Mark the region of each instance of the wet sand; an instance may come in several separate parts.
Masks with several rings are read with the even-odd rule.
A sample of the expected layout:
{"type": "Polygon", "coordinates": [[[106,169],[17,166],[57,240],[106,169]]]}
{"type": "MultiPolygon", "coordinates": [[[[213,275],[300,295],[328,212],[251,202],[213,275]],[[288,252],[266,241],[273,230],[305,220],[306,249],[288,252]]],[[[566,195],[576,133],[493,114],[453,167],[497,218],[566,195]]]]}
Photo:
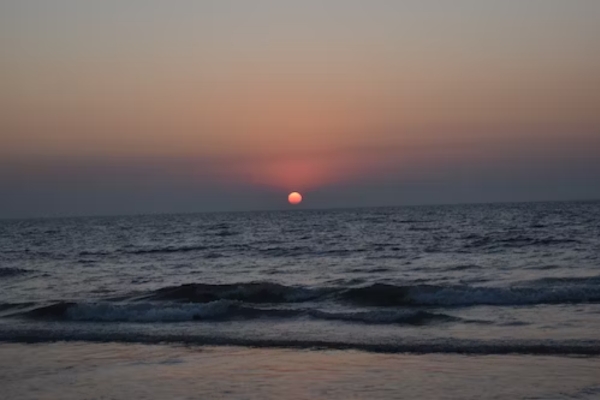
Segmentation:
{"type": "Polygon", "coordinates": [[[420,399],[515,399],[520,398],[553,399],[596,399],[600,397],[600,357],[565,357],[504,355],[498,356],[379,354],[358,351],[266,349],[235,347],[189,347],[185,346],[71,342],[45,344],[0,344],[0,382],[4,399],[209,399],[222,398],[263,399],[267,398],[306,399],[312,398],[345,399],[384,399],[397,398],[420,399]]]}

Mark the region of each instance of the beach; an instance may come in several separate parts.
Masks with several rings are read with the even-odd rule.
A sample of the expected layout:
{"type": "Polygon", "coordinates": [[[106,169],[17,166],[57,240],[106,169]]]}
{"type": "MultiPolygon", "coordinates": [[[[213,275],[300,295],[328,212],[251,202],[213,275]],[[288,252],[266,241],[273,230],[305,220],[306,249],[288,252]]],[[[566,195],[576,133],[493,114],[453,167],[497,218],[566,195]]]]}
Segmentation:
{"type": "Polygon", "coordinates": [[[249,399],[366,399],[483,399],[594,399],[600,396],[600,359],[585,357],[551,357],[438,355],[380,354],[356,351],[339,351],[241,348],[237,347],[203,347],[172,345],[99,344],[58,342],[32,345],[0,344],[0,378],[3,383],[3,395],[12,399],[204,399],[228,398],[249,399]]]}

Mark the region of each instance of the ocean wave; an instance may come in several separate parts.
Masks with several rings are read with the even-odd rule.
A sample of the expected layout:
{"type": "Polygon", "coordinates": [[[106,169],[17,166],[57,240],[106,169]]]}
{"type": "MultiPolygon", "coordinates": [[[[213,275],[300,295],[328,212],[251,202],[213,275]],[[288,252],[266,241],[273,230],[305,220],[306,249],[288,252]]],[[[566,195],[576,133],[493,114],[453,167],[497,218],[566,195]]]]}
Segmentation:
{"type": "Polygon", "coordinates": [[[525,268],[525,269],[536,270],[551,270],[565,268],[558,265],[547,264],[545,265],[534,265],[526,267],[525,268]]]}
{"type": "Polygon", "coordinates": [[[284,257],[297,256],[307,254],[313,254],[314,250],[311,246],[301,246],[287,247],[275,246],[271,247],[257,249],[261,255],[267,256],[275,258],[284,257]]]}
{"type": "Polygon", "coordinates": [[[112,254],[112,252],[111,251],[99,250],[94,251],[92,250],[83,250],[85,251],[80,251],[78,254],[83,257],[88,256],[107,256],[112,254]]]}
{"type": "Polygon", "coordinates": [[[489,287],[421,285],[411,286],[397,286],[385,284],[375,284],[365,287],[348,289],[338,294],[341,299],[360,305],[385,307],[394,306],[462,306],[495,305],[501,306],[512,305],[561,304],[587,303],[600,302],[600,288],[597,284],[583,285],[568,285],[536,287],[489,287]]]}
{"type": "Polygon", "coordinates": [[[205,260],[206,259],[215,259],[227,257],[227,256],[221,253],[215,252],[211,252],[204,255],[205,260]]]}
{"type": "Polygon", "coordinates": [[[187,303],[182,304],[132,303],[127,304],[105,303],[81,303],[63,302],[24,311],[11,315],[35,319],[70,321],[105,322],[130,322],[143,323],[166,322],[207,321],[220,321],[254,319],[262,318],[283,319],[306,317],[317,320],[329,320],[345,322],[371,324],[400,324],[419,325],[436,322],[452,322],[461,320],[460,318],[448,315],[417,310],[376,310],[356,312],[330,312],[313,309],[295,309],[261,308],[247,306],[234,301],[220,300],[214,302],[202,304],[187,303]]]}
{"type": "Polygon", "coordinates": [[[215,236],[222,237],[232,236],[239,235],[239,232],[235,232],[225,229],[214,234],[215,236]]]}
{"type": "Polygon", "coordinates": [[[551,278],[523,283],[519,286],[507,287],[474,286],[466,285],[429,285],[425,284],[397,285],[379,283],[360,286],[349,286],[348,282],[321,288],[283,285],[269,282],[255,282],[232,284],[212,284],[194,283],[166,287],[143,293],[134,293],[117,298],[100,300],[96,303],[83,303],[63,302],[28,310],[28,316],[36,318],[72,318],[80,320],[92,320],[96,319],[132,321],[185,321],[197,319],[215,319],[306,316],[314,318],[370,323],[413,323],[450,320],[447,315],[430,313],[428,307],[519,306],[527,306],[545,304],[580,304],[600,302],[600,277],[576,278],[551,278]],[[334,303],[344,306],[360,307],[352,312],[329,311],[334,303]]]}
{"type": "Polygon", "coordinates": [[[162,288],[136,298],[148,300],[199,303],[206,303],[222,300],[231,300],[246,303],[296,303],[329,300],[347,302],[361,306],[377,307],[422,306],[450,307],[488,305],[506,306],[515,305],[560,304],[594,303],[600,301],[600,277],[589,277],[585,278],[545,278],[537,281],[527,282],[520,286],[508,287],[495,287],[460,285],[451,286],[418,284],[408,285],[396,285],[380,283],[359,287],[337,286],[316,288],[289,286],[268,282],[256,282],[233,284],[208,284],[196,283],[162,288]]]}
{"type": "Polygon", "coordinates": [[[461,318],[439,313],[434,313],[417,310],[375,310],[360,312],[326,312],[317,310],[313,310],[308,314],[312,317],[327,320],[335,320],[349,322],[355,322],[369,324],[401,324],[420,325],[435,322],[454,322],[461,321],[461,318]]]}
{"type": "Polygon", "coordinates": [[[96,303],[82,304],[65,302],[41,307],[21,313],[21,316],[38,319],[101,322],[179,322],[199,320],[215,320],[240,318],[255,318],[272,316],[283,316],[287,310],[265,310],[243,307],[234,302],[221,300],[204,304],[173,304],[169,305],[150,303],[132,303],[128,304],[108,303],[96,303]]]}
{"type": "Polygon", "coordinates": [[[476,270],[480,270],[484,268],[480,266],[475,264],[459,264],[461,265],[457,265],[445,268],[440,268],[441,270],[454,271],[459,271],[476,270]]]}
{"type": "Polygon", "coordinates": [[[19,268],[4,267],[0,267],[0,278],[7,277],[11,277],[18,276],[30,273],[32,272],[31,270],[19,268]]]}
{"type": "Polygon", "coordinates": [[[199,246],[172,246],[160,247],[140,248],[132,250],[124,251],[125,253],[132,254],[153,254],[170,253],[189,252],[204,251],[210,248],[206,246],[197,245],[199,246]]]}
{"type": "Polygon", "coordinates": [[[177,334],[137,332],[124,332],[85,330],[26,329],[0,330],[0,342],[29,343],[41,343],[61,341],[83,341],[100,343],[111,342],[150,344],[174,343],[201,346],[239,346],[257,348],[282,348],[312,350],[353,350],[389,354],[405,353],[422,354],[504,355],[509,354],[557,356],[600,356],[600,341],[594,340],[481,340],[463,339],[397,340],[393,342],[373,342],[322,340],[253,338],[224,336],[214,336],[198,334],[177,334]]]}
{"type": "Polygon", "coordinates": [[[439,265],[441,266],[422,265],[411,269],[414,271],[421,271],[425,272],[430,271],[439,271],[443,272],[450,271],[466,271],[483,270],[483,267],[475,264],[459,264],[455,265],[439,265]]]}
{"type": "Polygon", "coordinates": [[[218,300],[234,300],[253,303],[286,303],[301,302],[315,299],[324,294],[328,289],[314,289],[302,287],[287,286],[268,282],[249,282],[251,283],[228,284],[208,284],[196,283],[158,289],[146,297],[158,300],[168,300],[188,302],[203,303],[212,302],[218,300]]]}
{"type": "Polygon", "coordinates": [[[576,244],[581,242],[575,239],[548,237],[536,238],[520,235],[512,237],[500,238],[487,236],[481,237],[470,235],[464,238],[471,239],[473,240],[464,246],[468,249],[478,248],[489,249],[497,247],[506,248],[518,248],[532,246],[549,246],[567,244],[576,244]]]}
{"type": "Polygon", "coordinates": [[[22,303],[0,303],[0,312],[10,311],[15,310],[22,309],[34,305],[34,303],[28,302],[24,302],[22,303]]]}
{"type": "Polygon", "coordinates": [[[600,275],[594,275],[596,276],[572,277],[547,277],[529,281],[525,282],[532,285],[568,286],[571,285],[600,285],[600,275]]]}

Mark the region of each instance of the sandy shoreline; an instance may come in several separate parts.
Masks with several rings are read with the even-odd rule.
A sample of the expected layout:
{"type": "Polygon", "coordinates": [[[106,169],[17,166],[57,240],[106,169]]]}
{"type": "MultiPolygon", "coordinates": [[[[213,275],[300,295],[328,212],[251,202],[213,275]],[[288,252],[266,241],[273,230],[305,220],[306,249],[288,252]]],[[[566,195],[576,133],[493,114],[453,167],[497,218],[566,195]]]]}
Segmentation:
{"type": "Polygon", "coordinates": [[[273,349],[259,349],[239,347],[208,347],[71,342],[58,342],[46,344],[0,344],[0,381],[6,399],[116,399],[139,398],[153,399],[232,398],[285,398],[294,399],[317,398],[362,398],[381,399],[396,398],[445,399],[560,398],[568,396],[585,399],[600,395],[600,358],[520,356],[516,355],[492,356],[377,354],[354,351],[337,351],[273,349]]]}

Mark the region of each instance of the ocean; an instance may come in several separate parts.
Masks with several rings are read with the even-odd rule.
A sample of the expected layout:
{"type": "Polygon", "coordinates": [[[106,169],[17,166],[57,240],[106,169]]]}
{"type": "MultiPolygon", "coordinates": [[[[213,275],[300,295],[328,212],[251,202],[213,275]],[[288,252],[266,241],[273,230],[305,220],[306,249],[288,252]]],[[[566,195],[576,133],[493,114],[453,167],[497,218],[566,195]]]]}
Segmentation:
{"type": "Polygon", "coordinates": [[[12,220],[0,220],[0,397],[10,399],[128,399],[263,398],[568,399],[599,399],[600,391],[600,202],[526,203],[399,207],[329,210],[308,210],[12,220]]]}

